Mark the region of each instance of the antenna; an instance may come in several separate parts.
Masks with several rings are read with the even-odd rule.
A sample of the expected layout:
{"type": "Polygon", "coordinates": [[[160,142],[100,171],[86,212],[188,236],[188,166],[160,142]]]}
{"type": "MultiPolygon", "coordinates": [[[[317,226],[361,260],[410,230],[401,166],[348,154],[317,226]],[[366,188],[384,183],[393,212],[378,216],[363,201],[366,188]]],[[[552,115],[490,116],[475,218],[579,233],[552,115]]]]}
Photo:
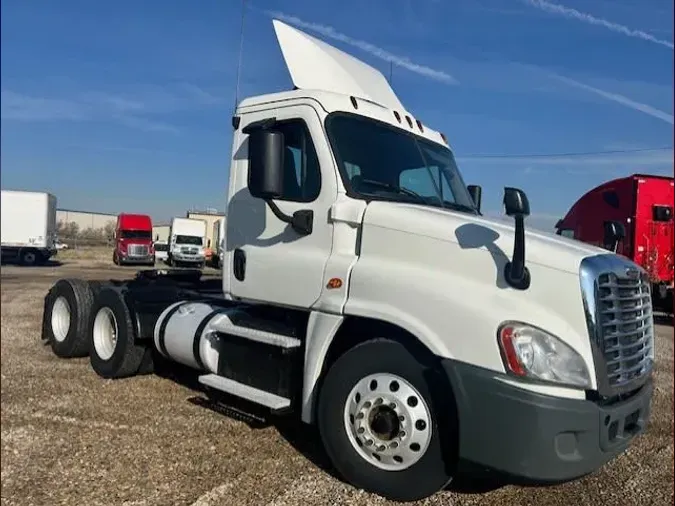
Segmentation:
{"type": "Polygon", "coordinates": [[[242,65],[243,53],[244,29],[245,18],[246,8],[246,0],[242,0],[241,11],[240,43],[239,48],[238,63],[236,73],[236,81],[234,103],[234,111],[236,112],[238,101],[241,69],[242,65]]]}
{"type": "Polygon", "coordinates": [[[390,86],[392,85],[393,69],[393,61],[391,60],[389,60],[389,82],[390,86]]]}

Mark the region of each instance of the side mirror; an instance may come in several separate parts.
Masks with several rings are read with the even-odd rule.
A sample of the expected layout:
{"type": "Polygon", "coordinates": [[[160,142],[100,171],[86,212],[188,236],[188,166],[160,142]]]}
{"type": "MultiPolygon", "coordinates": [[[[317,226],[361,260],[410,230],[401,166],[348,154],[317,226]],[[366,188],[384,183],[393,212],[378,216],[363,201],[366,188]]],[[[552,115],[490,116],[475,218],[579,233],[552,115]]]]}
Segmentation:
{"type": "Polygon", "coordinates": [[[525,264],[525,241],[524,218],[530,214],[529,202],[525,193],[521,190],[516,188],[506,187],[504,190],[504,197],[503,201],[506,214],[514,218],[515,224],[514,244],[513,255],[511,261],[507,262],[504,268],[504,276],[507,282],[514,288],[521,290],[526,290],[530,285],[530,273],[525,264]]]}
{"type": "Polygon", "coordinates": [[[283,195],[284,144],[284,135],[279,132],[263,129],[257,129],[250,133],[248,150],[249,166],[249,179],[248,184],[250,193],[255,197],[267,200],[277,198],[283,195]]]}
{"type": "Polygon", "coordinates": [[[525,217],[530,215],[530,208],[528,199],[526,195],[521,189],[506,187],[504,190],[504,198],[503,202],[505,207],[505,211],[508,216],[515,217],[520,216],[525,217]]]}
{"type": "Polygon", "coordinates": [[[482,190],[481,186],[475,185],[469,185],[467,188],[471,196],[477,210],[480,212],[481,204],[482,190]]]}
{"type": "Polygon", "coordinates": [[[613,221],[605,221],[603,225],[604,232],[603,237],[604,248],[616,253],[618,244],[621,240],[625,238],[626,233],[624,225],[621,222],[612,220],[613,221]]]}

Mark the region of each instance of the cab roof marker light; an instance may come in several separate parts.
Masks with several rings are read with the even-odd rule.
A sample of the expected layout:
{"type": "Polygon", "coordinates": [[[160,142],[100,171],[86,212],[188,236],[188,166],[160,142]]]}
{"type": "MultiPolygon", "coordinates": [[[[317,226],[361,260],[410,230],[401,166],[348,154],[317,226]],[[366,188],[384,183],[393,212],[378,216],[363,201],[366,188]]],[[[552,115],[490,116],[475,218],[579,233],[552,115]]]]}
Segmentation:
{"type": "Polygon", "coordinates": [[[419,119],[415,121],[419,129],[423,134],[424,130],[424,129],[422,124],[420,120],[419,119]]]}
{"type": "Polygon", "coordinates": [[[413,128],[413,124],[411,118],[407,115],[405,116],[408,124],[410,128],[413,128]]]}
{"type": "Polygon", "coordinates": [[[395,117],[399,123],[401,122],[401,118],[399,113],[397,111],[393,111],[393,113],[395,117]]]}
{"type": "Polygon", "coordinates": [[[444,133],[442,133],[441,131],[440,136],[445,143],[447,143],[447,139],[444,133]]]}

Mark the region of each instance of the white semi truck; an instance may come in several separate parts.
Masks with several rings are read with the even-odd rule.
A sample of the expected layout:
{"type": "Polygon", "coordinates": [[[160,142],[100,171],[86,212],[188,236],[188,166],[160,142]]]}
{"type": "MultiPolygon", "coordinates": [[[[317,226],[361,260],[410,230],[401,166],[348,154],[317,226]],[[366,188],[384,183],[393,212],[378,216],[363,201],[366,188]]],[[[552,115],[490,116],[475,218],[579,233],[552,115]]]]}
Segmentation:
{"type": "Polygon", "coordinates": [[[36,265],[46,263],[49,259],[57,254],[56,242],[57,238],[56,209],[57,201],[54,195],[44,192],[21,191],[15,190],[2,190],[0,198],[0,216],[1,252],[3,261],[17,261],[24,265],[36,265]]]}
{"type": "Polygon", "coordinates": [[[202,220],[185,218],[173,218],[170,229],[169,236],[169,246],[167,262],[170,265],[187,265],[200,268],[204,268],[205,262],[206,222],[202,220]]]}
{"type": "Polygon", "coordinates": [[[328,455],[338,472],[353,485],[400,501],[430,496],[450,482],[462,463],[470,463],[533,482],[561,482],[589,474],[625,450],[648,423],[653,384],[654,337],[647,273],[627,259],[575,241],[524,229],[530,206],[523,191],[506,187],[503,204],[514,225],[487,219],[480,213],[480,187],[466,187],[446,139],[407,112],[380,72],[329,45],[275,20],[274,26],[295,90],[243,99],[235,112],[222,280],[201,280],[199,271],[141,271],[131,282],[90,283],[78,280],[58,280],[45,299],[44,337],[60,357],[89,355],[92,368],[103,378],[123,378],[151,370],[152,355],[191,367],[209,393],[236,396],[317,427],[328,455]]]}

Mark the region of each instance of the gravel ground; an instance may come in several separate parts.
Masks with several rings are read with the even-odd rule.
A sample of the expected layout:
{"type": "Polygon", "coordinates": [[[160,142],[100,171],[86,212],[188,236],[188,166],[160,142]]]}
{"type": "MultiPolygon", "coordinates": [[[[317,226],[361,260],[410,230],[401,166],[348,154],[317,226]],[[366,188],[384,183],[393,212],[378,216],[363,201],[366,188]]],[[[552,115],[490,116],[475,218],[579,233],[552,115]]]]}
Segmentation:
{"type": "MultiPolygon", "coordinates": [[[[114,268],[109,262],[75,259],[62,265],[33,268],[3,266],[1,273],[1,447],[2,505],[97,505],[114,506],[187,505],[198,506],[233,505],[304,505],[351,504],[360,506],[389,504],[382,498],[359,491],[333,477],[311,431],[289,424],[276,426],[242,420],[231,411],[228,415],[203,406],[200,393],[182,382],[153,375],[117,381],[103,381],[91,370],[87,359],[59,360],[39,341],[43,296],[54,281],[62,277],[82,277],[92,279],[121,278],[133,274],[134,268],[114,268]]],[[[419,504],[468,505],[653,505],[673,504],[673,321],[657,326],[656,386],[651,424],[647,432],[627,452],[587,478],[556,487],[530,488],[507,486],[487,492],[445,491],[419,504]]]]}

